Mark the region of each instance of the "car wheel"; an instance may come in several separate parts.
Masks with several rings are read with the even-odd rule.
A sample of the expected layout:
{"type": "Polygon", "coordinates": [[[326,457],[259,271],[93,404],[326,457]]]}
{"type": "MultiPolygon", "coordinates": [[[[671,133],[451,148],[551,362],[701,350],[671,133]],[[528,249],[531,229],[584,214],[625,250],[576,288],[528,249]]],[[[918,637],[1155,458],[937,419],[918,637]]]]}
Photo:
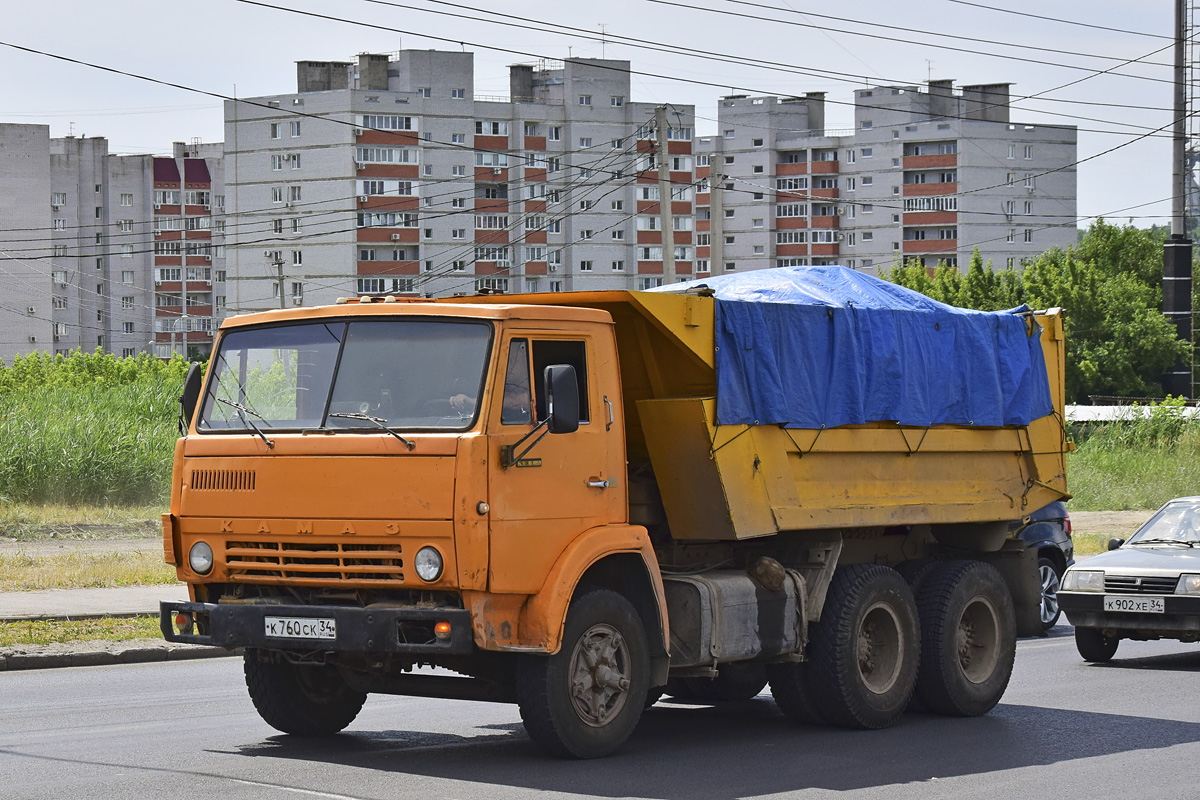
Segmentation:
{"type": "Polygon", "coordinates": [[[1119,644],[1119,638],[1107,636],[1099,629],[1093,628],[1075,627],[1075,639],[1077,650],[1084,660],[1093,663],[1103,663],[1108,661],[1114,656],[1119,644]]]}
{"type": "Polygon", "coordinates": [[[1061,613],[1057,595],[1061,584],[1062,572],[1052,559],[1045,557],[1040,557],[1038,563],[1039,575],[1041,586],[1041,597],[1040,616],[1043,630],[1047,631],[1054,627],[1060,617],[1061,613]]]}

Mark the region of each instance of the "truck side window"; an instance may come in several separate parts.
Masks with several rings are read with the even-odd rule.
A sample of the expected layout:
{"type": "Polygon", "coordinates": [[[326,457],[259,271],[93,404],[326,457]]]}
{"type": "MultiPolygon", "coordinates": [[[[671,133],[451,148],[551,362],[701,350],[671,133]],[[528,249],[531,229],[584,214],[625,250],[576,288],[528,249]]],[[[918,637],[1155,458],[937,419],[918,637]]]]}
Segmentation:
{"type": "Polygon", "coordinates": [[[527,339],[513,339],[510,344],[504,382],[501,419],[502,424],[530,424],[532,403],[528,343],[527,339]]]}
{"type": "Polygon", "coordinates": [[[546,400],[544,380],[544,367],[562,364],[574,366],[578,384],[580,420],[582,424],[590,420],[589,414],[587,384],[587,368],[585,354],[585,341],[539,340],[533,343],[534,384],[537,402],[536,406],[539,420],[544,417],[546,409],[546,400]]]}

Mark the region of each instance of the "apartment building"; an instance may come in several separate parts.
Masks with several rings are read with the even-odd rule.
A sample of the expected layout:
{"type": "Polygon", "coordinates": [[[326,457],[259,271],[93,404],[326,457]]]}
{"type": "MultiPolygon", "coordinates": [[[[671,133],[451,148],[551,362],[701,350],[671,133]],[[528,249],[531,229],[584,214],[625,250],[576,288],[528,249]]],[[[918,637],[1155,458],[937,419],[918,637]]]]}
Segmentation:
{"type": "Polygon", "coordinates": [[[773,266],[837,264],[875,273],[911,258],[931,268],[940,263],[965,266],[976,246],[994,268],[1017,267],[1049,248],[1076,243],[1076,129],[1072,126],[1016,124],[1010,121],[1008,84],[965,86],[956,91],[951,80],[938,80],[923,86],[872,87],[855,92],[855,128],[847,131],[825,130],[825,94],[815,92],[798,98],[731,96],[720,99],[717,136],[697,140],[698,178],[707,181],[697,198],[697,271],[712,274],[773,266]]]}
{"type": "Polygon", "coordinates": [[[0,125],[0,289],[0,357],[10,362],[12,357],[47,349],[51,342],[53,324],[51,314],[51,284],[38,257],[45,255],[48,233],[51,227],[49,133],[47,125],[0,125]]]}
{"type": "MultiPolygon", "coordinates": [[[[238,222],[227,234],[231,308],[241,311],[326,303],[348,294],[383,292],[428,296],[497,292],[647,288],[663,281],[663,240],[658,212],[657,151],[653,105],[631,102],[628,61],[582,59],[511,66],[509,97],[476,96],[472,53],[407,50],[392,54],[362,54],[353,62],[297,62],[297,92],[225,103],[225,126],[228,211],[238,222]]],[[[677,274],[692,275],[694,209],[692,148],[694,108],[673,105],[667,132],[672,187],[671,209],[677,274]]]]}
{"type": "Polygon", "coordinates": [[[222,145],[175,143],[172,157],[111,155],[107,138],[69,137],[50,139],[48,126],[0,125],[0,175],[3,179],[4,230],[0,230],[0,258],[7,258],[0,273],[0,303],[21,312],[20,319],[11,311],[0,312],[0,356],[37,351],[63,353],[78,349],[131,356],[146,352],[167,358],[173,352],[202,358],[210,349],[224,299],[221,204],[223,200],[222,145]]]}

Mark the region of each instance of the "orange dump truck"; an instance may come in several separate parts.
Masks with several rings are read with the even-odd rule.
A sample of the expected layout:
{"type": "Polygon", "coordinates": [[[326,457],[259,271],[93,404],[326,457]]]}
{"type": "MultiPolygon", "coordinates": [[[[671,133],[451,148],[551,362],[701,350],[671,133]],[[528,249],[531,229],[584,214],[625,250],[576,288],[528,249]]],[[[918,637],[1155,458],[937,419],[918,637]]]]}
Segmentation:
{"type": "MultiPolygon", "coordinates": [[[[268,724],[298,736],[333,734],[352,722],[369,692],[516,702],[530,737],[553,754],[590,758],[615,751],[662,692],[709,701],[753,697],[767,684],[783,713],[800,720],[869,729],[889,725],[917,695],[929,710],[955,715],[985,714],[1009,682],[1019,621],[1037,608],[1036,566],[1012,532],[1014,521],[1065,495],[1062,324],[1058,311],[1016,314],[1015,345],[1035,354],[1032,382],[1052,407],[1028,421],[904,422],[905,409],[891,419],[823,425],[734,418],[721,399],[737,369],[720,361],[733,316],[705,286],[676,293],[606,292],[410,301],[379,297],[236,317],[222,325],[206,375],[193,370],[182,398],[185,430],[176,447],[170,513],[163,518],[165,557],[190,589],[190,601],[162,603],[162,631],[168,640],[242,649],[250,698],[268,724]]],[[[859,306],[827,301],[810,324],[828,320],[837,348],[864,318],[859,306]]],[[[893,336],[924,360],[948,325],[928,318],[917,333],[893,336]]],[[[840,396],[810,360],[824,346],[810,337],[801,343],[810,389],[840,396]]],[[[967,395],[976,391],[922,379],[922,387],[894,394],[967,395]]],[[[752,403],[769,395],[753,368],[742,376],[752,403]]],[[[874,370],[883,359],[861,339],[857,356],[874,370]]],[[[969,357],[986,362],[995,331],[969,357]]],[[[756,337],[775,323],[764,318],[747,330],[756,337]]],[[[870,387],[858,411],[887,391],[870,387]]]]}

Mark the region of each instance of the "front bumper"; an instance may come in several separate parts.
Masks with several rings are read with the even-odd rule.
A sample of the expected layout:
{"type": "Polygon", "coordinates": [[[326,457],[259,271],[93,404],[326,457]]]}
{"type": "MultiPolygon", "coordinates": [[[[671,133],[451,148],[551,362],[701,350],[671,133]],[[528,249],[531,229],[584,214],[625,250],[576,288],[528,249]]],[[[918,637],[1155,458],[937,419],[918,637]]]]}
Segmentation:
{"type": "Polygon", "coordinates": [[[1104,611],[1104,594],[1088,592],[1065,592],[1060,590],[1057,596],[1060,607],[1071,624],[1077,627],[1095,628],[1113,630],[1126,638],[1159,637],[1170,638],[1181,634],[1191,639],[1200,634],[1200,596],[1164,595],[1164,613],[1129,613],[1104,611]]]}
{"type": "Polygon", "coordinates": [[[160,628],[167,641],[234,648],[243,647],[312,652],[389,653],[428,656],[470,654],[474,648],[470,611],[455,608],[387,607],[364,608],[356,607],[264,604],[250,605],[162,601],[160,605],[160,628]],[[266,617],[285,617],[307,619],[333,619],[336,623],[336,639],[306,639],[266,636],[266,617]],[[181,612],[195,621],[188,632],[180,633],[175,630],[174,619],[181,612]],[[438,639],[433,634],[433,625],[443,621],[450,623],[451,633],[448,639],[438,639]]]}

